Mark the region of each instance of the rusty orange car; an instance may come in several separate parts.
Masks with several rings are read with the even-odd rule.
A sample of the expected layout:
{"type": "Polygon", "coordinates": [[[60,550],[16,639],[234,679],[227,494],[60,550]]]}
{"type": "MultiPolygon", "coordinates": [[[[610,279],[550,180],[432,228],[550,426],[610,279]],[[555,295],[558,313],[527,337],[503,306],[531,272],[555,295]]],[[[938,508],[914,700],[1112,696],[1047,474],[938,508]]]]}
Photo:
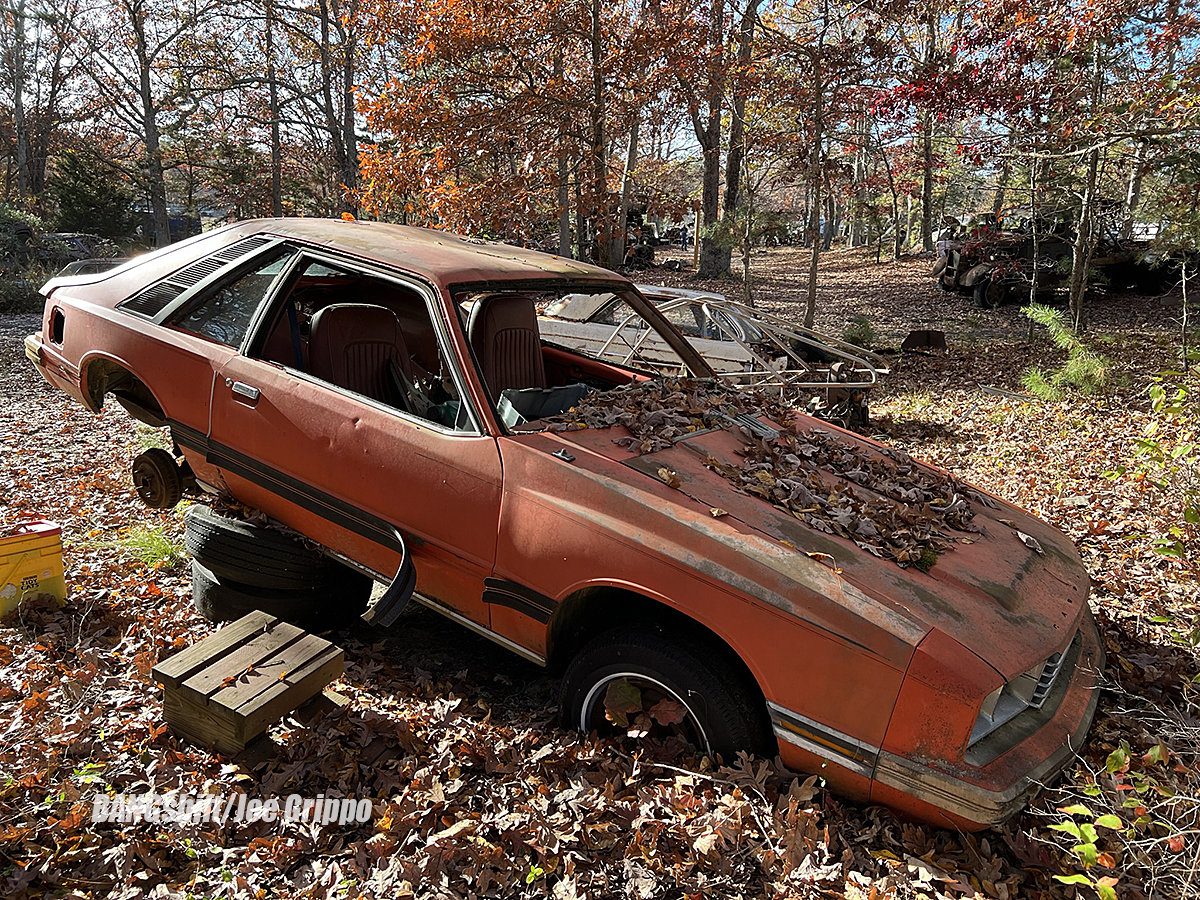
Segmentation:
{"type": "Polygon", "coordinates": [[[624,277],[584,263],[438,232],[379,223],[280,218],[236,223],[141,257],[107,272],[48,281],[42,330],[26,338],[26,352],[44,378],[96,412],[110,394],[139,420],[169,431],[173,452],[140,475],[139,491],[168,506],[186,489],[227,494],[320,546],[325,553],[388,587],[366,618],[388,622],[410,597],[536,663],[564,667],[560,720],[580,729],[664,728],[727,760],[741,749],[779,756],[795,770],[820,774],[843,795],[943,825],[975,830],[1005,820],[1070,762],[1083,743],[1095,709],[1103,653],[1088,605],[1089,578],[1070,540],[1033,516],[865,438],[786,410],[748,411],[725,392],[703,409],[690,408],[716,379],[699,354],[624,277]],[[542,339],[537,312],[550,303],[593,293],[617,298],[627,351],[618,365],[542,339]],[[654,364],[638,355],[653,342],[654,364]]]}

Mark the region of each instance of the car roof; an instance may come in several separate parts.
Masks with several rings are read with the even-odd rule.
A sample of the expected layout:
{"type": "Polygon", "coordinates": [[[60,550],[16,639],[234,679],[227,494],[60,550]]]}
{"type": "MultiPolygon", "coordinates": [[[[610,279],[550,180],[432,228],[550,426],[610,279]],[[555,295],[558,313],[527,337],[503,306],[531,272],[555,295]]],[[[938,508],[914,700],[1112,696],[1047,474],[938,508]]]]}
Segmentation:
{"type": "Polygon", "coordinates": [[[626,283],[625,279],[608,269],[550,254],[494,242],[462,237],[443,231],[386,223],[310,218],[254,219],[228,227],[239,235],[264,233],[344,252],[366,260],[420,274],[440,286],[516,280],[579,280],[626,283]]]}

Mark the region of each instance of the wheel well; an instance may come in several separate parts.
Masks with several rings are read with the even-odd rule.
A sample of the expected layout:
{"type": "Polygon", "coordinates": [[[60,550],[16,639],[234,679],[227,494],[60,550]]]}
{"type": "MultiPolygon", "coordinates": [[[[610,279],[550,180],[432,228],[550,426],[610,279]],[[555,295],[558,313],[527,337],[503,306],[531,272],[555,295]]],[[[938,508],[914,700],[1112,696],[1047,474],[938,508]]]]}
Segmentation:
{"type": "Polygon", "coordinates": [[[745,688],[761,701],[765,712],[765,698],[756,678],[737,652],[715,632],[679,611],[635,592],[613,587],[603,586],[582,589],[563,601],[551,622],[547,639],[548,665],[564,667],[584,644],[596,636],[613,628],[629,625],[659,625],[674,634],[687,634],[693,641],[705,643],[714,653],[720,654],[743,678],[745,688]]]}
{"type": "Polygon", "coordinates": [[[86,394],[92,408],[98,412],[102,409],[105,396],[112,394],[129,413],[139,420],[155,428],[163,427],[168,424],[164,411],[146,384],[122,365],[107,359],[97,359],[89,364],[86,371],[86,394]]]}

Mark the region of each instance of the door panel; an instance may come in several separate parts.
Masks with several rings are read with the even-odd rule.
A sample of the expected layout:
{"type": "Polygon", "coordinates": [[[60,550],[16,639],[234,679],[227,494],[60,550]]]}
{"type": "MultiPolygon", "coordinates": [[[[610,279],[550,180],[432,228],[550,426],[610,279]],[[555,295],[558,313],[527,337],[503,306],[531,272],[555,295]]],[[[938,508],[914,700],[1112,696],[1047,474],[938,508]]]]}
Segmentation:
{"type": "Polygon", "coordinates": [[[325,545],[381,573],[394,574],[400,558],[392,527],[402,530],[417,572],[417,590],[486,625],[489,617],[481,599],[484,579],[492,573],[499,513],[501,470],[495,438],[449,433],[274,363],[234,356],[219,369],[214,390],[207,458],[221,469],[234,495],[325,545]]]}

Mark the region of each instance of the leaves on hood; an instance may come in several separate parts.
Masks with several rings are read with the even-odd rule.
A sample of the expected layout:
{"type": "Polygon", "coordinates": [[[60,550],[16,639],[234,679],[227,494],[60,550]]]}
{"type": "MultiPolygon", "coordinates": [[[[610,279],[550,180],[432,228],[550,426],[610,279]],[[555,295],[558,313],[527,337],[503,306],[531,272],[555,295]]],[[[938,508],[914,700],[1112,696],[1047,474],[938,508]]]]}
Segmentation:
{"type": "MultiPolygon", "coordinates": [[[[640,454],[653,453],[699,431],[722,428],[746,440],[739,462],[723,462],[709,455],[705,465],[745,493],[757,496],[816,530],[846,538],[873,555],[927,571],[959,538],[975,530],[971,501],[995,506],[993,501],[956,478],[916,462],[901,451],[873,448],[813,426],[811,420],[799,416],[776,396],[706,379],[664,378],[590,394],[566,414],[547,420],[547,431],[622,427],[631,433],[614,441],[640,454]],[[754,424],[762,416],[780,424],[777,436],[763,436],[754,424]]],[[[657,469],[658,478],[673,488],[682,488],[677,474],[665,466],[657,469]]]]}

